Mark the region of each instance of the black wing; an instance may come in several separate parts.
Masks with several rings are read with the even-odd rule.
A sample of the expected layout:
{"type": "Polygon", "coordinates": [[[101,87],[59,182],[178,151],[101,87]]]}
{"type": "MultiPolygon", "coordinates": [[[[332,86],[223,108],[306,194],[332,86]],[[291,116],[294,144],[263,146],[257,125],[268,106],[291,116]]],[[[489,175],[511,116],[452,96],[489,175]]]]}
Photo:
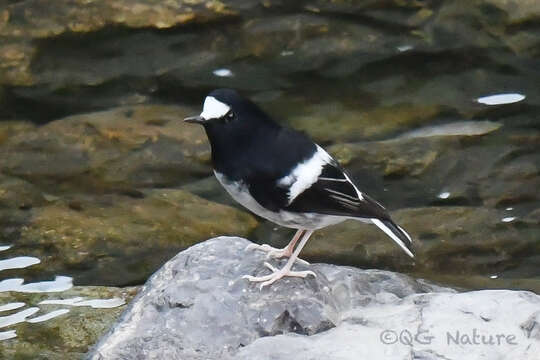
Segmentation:
{"type": "Polygon", "coordinates": [[[306,212],[368,219],[383,231],[405,251],[410,257],[414,257],[412,250],[412,239],[401,227],[393,222],[385,208],[379,203],[366,194],[359,191],[336,161],[332,161],[323,166],[322,171],[316,182],[302,192],[295,198],[290,203],[284,210],[299,212],[306,212]]]}
{"type": "Polygon", "coordinates": [[[336,162],[331,162],[323,166],[321,173],[316,182],[306,189],[290,202],[286,210],[296,212],[310,212],[331,215],[356,217],[369,219],[373,218],[386,219],[390,218],[384,207],[372,198],[358,190],[346,174],[336,162]]]}

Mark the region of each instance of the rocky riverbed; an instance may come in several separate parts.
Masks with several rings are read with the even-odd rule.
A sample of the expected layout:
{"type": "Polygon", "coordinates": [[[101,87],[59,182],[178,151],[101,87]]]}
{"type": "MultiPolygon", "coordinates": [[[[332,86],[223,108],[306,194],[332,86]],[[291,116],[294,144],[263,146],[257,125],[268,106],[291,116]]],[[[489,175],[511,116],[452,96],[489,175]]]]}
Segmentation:
{"type": "Polygon", "coordinates": [[[174,0],[170,1],[106,0],[0,0],[0,339],[0,355],[7,358],[74,358],[82,356],[119,314],[124,304],[102,310],[86,306],[39,304],[47,300],[82,301],[120,299],[126,303],[149,276],[180,251],[214,236],[233,235],[276,246],[284,245],[293,233],[255,217],[233,203],[212,176],[209,149],[202,129],[181,123],[183,117],[198,113],[204,94],[216,87],[233,87],[250,97],[281,122],[307,132],[341,161],[361,188],[387,206],[397,221],[414,236],[417,256],[413,263],[378,230],[351,221],[316,232],[301,255],[309,261],[394,271],[459,289],[513,289],[540,292],[540,60],[540,8],[536,0],[388,1],[174,0]]]}

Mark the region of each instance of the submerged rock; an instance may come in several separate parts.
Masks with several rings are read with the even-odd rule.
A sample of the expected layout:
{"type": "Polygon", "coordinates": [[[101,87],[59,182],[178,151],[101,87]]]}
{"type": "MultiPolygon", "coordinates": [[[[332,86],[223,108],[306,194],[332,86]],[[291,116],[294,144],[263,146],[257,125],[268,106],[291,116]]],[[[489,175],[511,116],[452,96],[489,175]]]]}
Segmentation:
{"type": "Polygon", "coordinates": [[[7,121],[3,120],[5,121],[0,121],[0,145],[8,139],[20,133],[30,131],[34,129],[35,125],[29,122],[25,121],[7,121]]]}
{"type": "Polygon", "coordinates": [[[257,285],[240,278],[245,274],[261,275],[268,272],[262,264],[266,257],[261,251],[245,252],[248,241],[240,238],[220,237],[198,244],[179,254],[153,275],[119,321],[88,355],[89,359],[145,358],[190,359],[357,359],[361,357],[380,358],[391,352],[394,360],[410,358],[411,353],[424,359],[479,357],[495,358],[511,351],[517,358],[533,360],[540,348],[540,343],[532,329],[538,321],[537,317],[540,306],[540,297],[529,292],[487,291],[460,293],[399,274],[380,270],[366,270],[322,264],[308,265],[318,277],[283,279],[261,291],[257,285]],[[464,344],[446,344],[448,331],[454,337],[456,331],[471,336],[477,331],[490,335],[502,333],[513,343],[503,343],[499,346],[468,346],[464,344]]]}
{"type": "Polygon", "coordinates": [[[38,277],[42,278],[60,273],[66,273],[75,277],[78,284],[125,285],[141,283],[173,254],[208,237],[226,234],[248,234],[258,225],[253,216],[228,206],[210,202],[182,190],[161,189],[127,195],[105,195],[100,197],[84,195],[72,195],[67,198],[53,200],[45,206],[33,208],[23,224],[18,224],[17,233],[11,239],[15,246],[4,254],[11,256],[16,255],[33,256],[43,261],[25,270],[26,276],[32,278],[38,277]]]}
{"type": "Polygon", "coordinates": [[[0,13],[0,41],[0,56],[3,64],[0,68],[0,83],[8,83],[16,85],[32,85],[39,81],[40,74],[34,74],[30,65],[34,59],[35,51],[35,41],[30,40],[52,38],[64,34],[81,34],[99,31],[114,26],[123,26],[127,28],[144,28],[165,29],[187,23],[198,22],[204,22],[229,17],[236,13],[218,0],[174,0],[163,3],[159,1],[122,0],[108,1],[77,2],[66,0],[52,2],[48,0],[32,0],[25,2],[16,1],[4,7],[0,13]],[[5,39],[9,41],[4,45],[5,39]]]}
{"type": "Polygon", "coordinates": [[[19,178],[4,175],[0,174],[0,209],[13,209],[26,210],[35,206],[39,206],[45,204],[46,200],[39,188],[28,182],[19,178]]]}
{"type": "Polygon", "coordinates": [[[438,116],[440,116],[441,110],[438,106],[428,106],[409,104],[398,104],[386,107],[379,107],[371,110],[365,111],[360,108],[348,107],[336,102],[323,104],[306,104],[302,107],[302,115],[290,117],[289,121],[292,127],[307,131],[316,141],[324,143],[337,143],[369,138],[381,137],[422,124],[428,123],[438,116]]]}
{"type": "MultiPolygon", "coordinates": [[[[530,103],[537,103],[536,59],[539,51],[537,31],[538,7],[534,0],[521,1],[487,0],[433,2],[397,1],[321,1],[283,5],[281,1],[268,0],[263,3],[243,0],[176,0],[166,1],[118,0],[108,1],[30,0],[11,2],[0,11],[0,84],[7,87],[7,106],[0,109],[8,113],[24,113],[35,121],[44,122],[61,115],[128,104],[184,99],[195,104],[194,93],[201,97],[209,88],[230,87],[253,92],[282,92],[284,98],[304,92],[312,100],[323,89],[329,104],[347,98],[362,106],[412,104],[431,112],[430,107],[450,109],[461,114],[475,114],[479,108],[470,101],[486,91],[519,90],[525,92],[530,103]]],[[[425,119],[421,112],[416,111],[418,117],[425,119]]]]}
{"type": "Polygon", "coordinates": [[[171,186],[180,184],[206,176],[211,172],[208,164],[210,153],[203,130],[196,127],[183,125],[181,120],[192,112],[184,107],[156,105],[120,107],[105,111],[76,115],[60,119],[38,128],[9,137],[0,146],[0,171],[28,179],[38,184],[47,185],[54,182],[56,192],[62,189],[131,189],[135,187],[171,186]]]}

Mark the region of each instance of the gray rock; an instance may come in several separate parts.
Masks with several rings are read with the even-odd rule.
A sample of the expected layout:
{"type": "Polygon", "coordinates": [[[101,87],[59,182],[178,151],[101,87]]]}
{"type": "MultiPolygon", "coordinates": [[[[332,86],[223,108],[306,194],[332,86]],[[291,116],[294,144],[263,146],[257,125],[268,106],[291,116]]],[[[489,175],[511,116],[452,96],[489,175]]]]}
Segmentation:
{"type": "MultiPolygon", "coordinates": [[[[533,359],[540,345],[533,328],[536,320],[534,313],[540,311],[540,297],[529,292],[487,291],[460,293],[400,274],[377,270],[366,270],[323,264],[308,265],[318,277],[284,279],[262,290],[240,277],[245,274],[260,275],[268,271],[263,267],[264,253],[243,251],[249,242],[242,238],[220,237],[196,245],[180,253],[152,276],[117,324],[96,346],[87,357],[94,359],[335,359],[381,358],[404,359],[412,355],[426,359],[456,355],[460,358],[477,358],[484,354],[490,359],[509,351],[518,359],[533,359]],[[475,331],[512,336],[517,345],[484,346],[476,345],[446,344],[448,331],[453,338],[456,331],[472,336],[475,331]],[[413,336],[409,346],[393,342],[392,333],[386,337],[382,330],[390,330],[399,335],[405,329],[413,336]],[[418,333],[423,337],[424,345],[413,337],[418,333]]],[[[401,341],[407,342],[408,337],[406,332],[401,341]]]]}

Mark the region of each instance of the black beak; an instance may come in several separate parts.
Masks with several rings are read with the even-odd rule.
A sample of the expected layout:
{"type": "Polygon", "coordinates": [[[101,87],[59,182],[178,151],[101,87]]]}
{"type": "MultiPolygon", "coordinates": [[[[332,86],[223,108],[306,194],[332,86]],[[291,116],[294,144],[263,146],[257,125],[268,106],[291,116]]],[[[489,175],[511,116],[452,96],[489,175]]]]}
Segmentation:
{"type": "Polygon", "coordinates": [[[206,120],[203,117],[199,116],[191,116],[193,117],[188,117],[184,119],[184,122],[192,123],[196,123],[200,124],[204,122],[206,120]]]}

